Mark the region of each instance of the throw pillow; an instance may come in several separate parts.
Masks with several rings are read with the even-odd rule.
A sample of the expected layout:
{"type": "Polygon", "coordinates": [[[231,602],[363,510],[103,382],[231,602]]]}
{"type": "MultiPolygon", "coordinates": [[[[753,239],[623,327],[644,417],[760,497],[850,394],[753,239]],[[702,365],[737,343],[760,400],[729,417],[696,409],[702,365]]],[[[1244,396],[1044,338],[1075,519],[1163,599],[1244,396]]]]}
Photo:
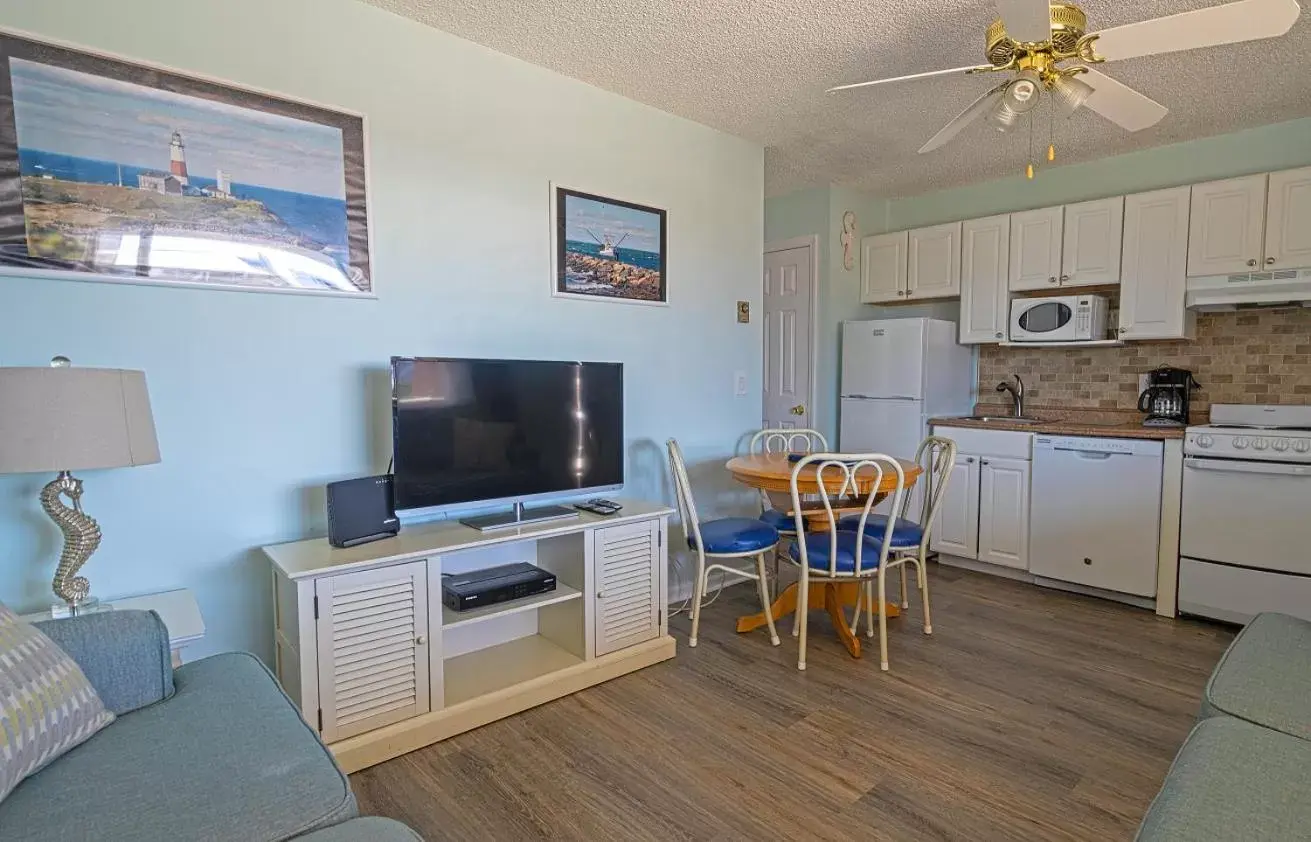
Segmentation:
{"type": "Polygon", "coordinates": [[[4,799],[21,781],[93,735],[114,720],[82,671],[72,658],[37,629],[0,603],[0,800],[4,799]]]}

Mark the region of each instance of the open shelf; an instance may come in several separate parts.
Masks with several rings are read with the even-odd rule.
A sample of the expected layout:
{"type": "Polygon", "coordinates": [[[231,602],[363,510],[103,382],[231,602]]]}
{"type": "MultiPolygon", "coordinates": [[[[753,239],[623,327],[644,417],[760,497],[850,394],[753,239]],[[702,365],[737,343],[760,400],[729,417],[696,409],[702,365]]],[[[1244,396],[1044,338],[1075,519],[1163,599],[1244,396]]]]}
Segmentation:
{"type": "Polygon", "coordinates": [[[1124,340],[1114,339],[1067,341],[1060,342],[1056,341],[1003,341],[997,344],[1004,347],[1058,348],[1103,347],[1119,347],[1125,344],[1124,340]]]}
{"type": "Polygon", "coordinates": [[[582,663],[583,659],[574,655],[540,635],[532,635],[444,660],[444,686],[445,704],[448,708],[549,674],[582,663]]]}
{"type": "Polygon", "coordinates": [[[571,600],[581,598],[582,592],[557,581],[556,590],[546,593],[459,612],[455,611],[443,604],[442,609],[442,627],[448,629],[460,627],[495,617],[505,616],[571,600]]]}

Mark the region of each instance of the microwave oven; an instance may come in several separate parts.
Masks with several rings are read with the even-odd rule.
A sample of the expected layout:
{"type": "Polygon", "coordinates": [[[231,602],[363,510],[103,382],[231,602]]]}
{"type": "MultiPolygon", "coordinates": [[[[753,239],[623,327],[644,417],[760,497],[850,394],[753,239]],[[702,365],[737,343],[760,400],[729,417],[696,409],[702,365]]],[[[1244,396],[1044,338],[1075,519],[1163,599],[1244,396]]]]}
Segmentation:
{"type": "Polygon", "coordinates": [[[1016,298],[1011,301],[1009,336],[1010,342],[1061,342],[1102,340],[1107,338],[1109,302],[1105,296],[1092,295],[1016,298]]]}

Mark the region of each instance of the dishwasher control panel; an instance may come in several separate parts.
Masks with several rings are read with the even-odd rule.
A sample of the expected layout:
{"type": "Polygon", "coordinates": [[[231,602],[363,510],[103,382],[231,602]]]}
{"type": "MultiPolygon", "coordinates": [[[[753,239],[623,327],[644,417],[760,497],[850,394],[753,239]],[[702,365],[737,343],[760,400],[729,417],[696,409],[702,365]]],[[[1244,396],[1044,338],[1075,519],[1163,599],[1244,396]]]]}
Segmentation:
{"type": "Polygon", "coordinates": [[[1143,455],[1159,454],[1162,448],[1160,442],[1149,440],[1121,439],[1100,437],[1085,437],[1037,435],[1034,441],[1035,448],[1064,451],[1070,451],[1094,454],[1108,454],[1143,455]]]}

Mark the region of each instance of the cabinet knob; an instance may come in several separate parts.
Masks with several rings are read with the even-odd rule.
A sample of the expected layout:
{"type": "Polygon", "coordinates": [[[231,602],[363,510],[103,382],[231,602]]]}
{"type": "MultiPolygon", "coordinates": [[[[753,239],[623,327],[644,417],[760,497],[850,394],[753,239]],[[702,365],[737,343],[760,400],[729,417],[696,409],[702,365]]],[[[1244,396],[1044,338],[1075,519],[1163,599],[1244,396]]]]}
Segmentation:
{"type": "Polygon", "coordinates": [[[1093,562],[1090,558],[1085,557],[1083,560],[1084,564],[1087,565],[1091,566],[1093,562]]]}
{"type": "Polygon", "coordinates": [[[1267,265],[1272,265],[1276,262],[1276,258],[1272,257],[1267,257],[1265,261],[1267,265]]]}
{"type": "Polygon", "coordinates": [[[1069,275],[1061,275],[1059,279],[1063,282],[1067,282],[1071,279],[1069,275]]]}
{"type": "Polygon", "coordinates": [[[1257,261],[1254,259],[1249,259],[1246,265],[1250,267],[1254,267],[1257,265],[1257,261]]]}
{"type": "Polygon", "coordinates": [[[605,595],[603,591],[598,591],[596,595],[597,600],[598,599],[604,599],[605,595]]]}
{"type": "Polygon", "coordinates": [[[967,464],[973,464],[975,460],[974,457],[966,457],[966,460],[967,464]]]}
{"type": "Polygon", "coordinates": [[[1002,332],[998,332],[994,334],[996,339],[1001,339],[1005,336],[1002,332]]]}
{"type": "Polygon", "coordinates": [[[1057,283],[1058,279],[1056,276],[1053,276],[1049,277],[1049,283],[1057,283]]]}
{"type": "Polygon", "coordinates": [[[422,635],[415,636],[415,645],[424,645],[427,641],[426,636],[422,635]]]}
{"type": "Polygon", "coordinates": [[[1123,326],[1119,328],[1119,333],[1121,334],[1125,334],[1128,332],[1128,328],[1123,326]]]}
{"type": "Polygon", "coordinates": [[[907,294],[906,291],[902,290],[898,290],[897,293],[898,296],[903,296],[907,294]]]}
{"type": "Polygon", "coordinates": [[[988,460],[984,459],[980,459],[980,464],[986,466],[990,464],[988,460]]]}

